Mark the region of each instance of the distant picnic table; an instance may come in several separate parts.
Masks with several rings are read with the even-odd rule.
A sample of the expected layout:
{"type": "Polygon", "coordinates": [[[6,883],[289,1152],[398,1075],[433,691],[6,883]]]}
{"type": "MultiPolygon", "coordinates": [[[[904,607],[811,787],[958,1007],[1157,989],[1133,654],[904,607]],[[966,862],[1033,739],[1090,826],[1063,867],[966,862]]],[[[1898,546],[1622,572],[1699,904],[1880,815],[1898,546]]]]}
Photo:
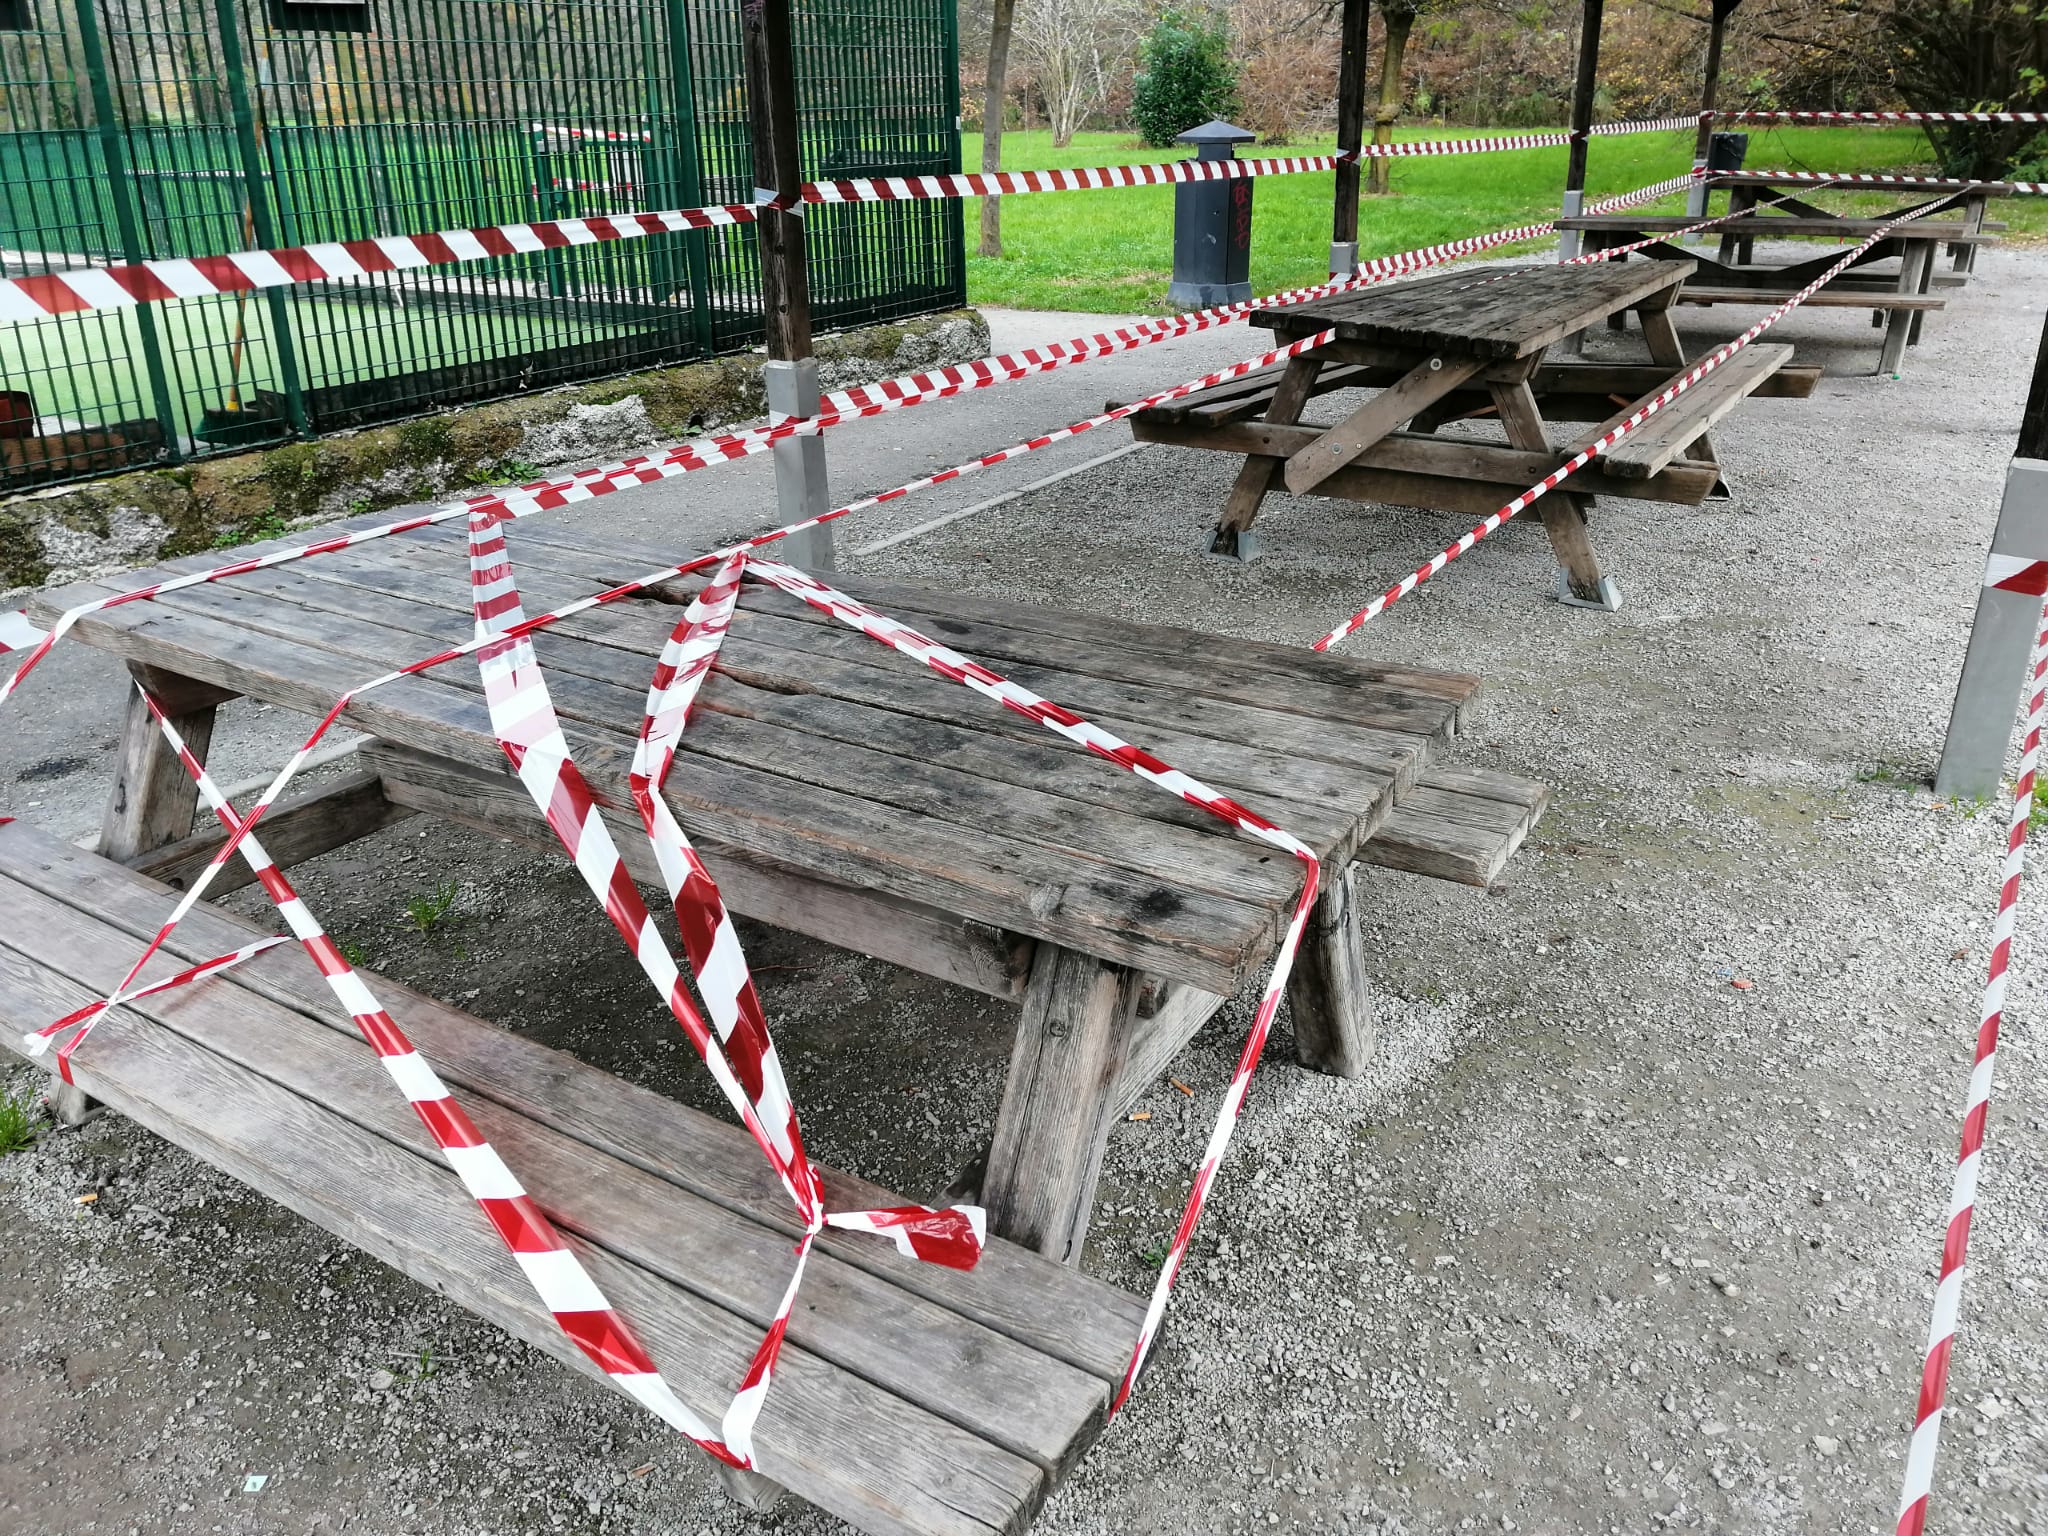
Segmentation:
{"type": "MultiPolygon", "coordinates": [[[[1252,527],[1264,498],[1274,489],[1374,503],[1431,507],[1483,517],[1542,479],[1662,390],[1688,361],[1669,314],[1693,263],[1676,261],[1470,269],[1252,313],[1251,321],[1289,342],[1334,329],[1336,338],[1275,368],[1133,416],[1136,438],[1246,455],[1208,546],[1218,556],[1249,560],[1259,553],[1252,527]],[[1551,358],[1552,347],[1592,325],[1634,311],[1652,360],[1647,366],[1551,358]],[[1303,424],[1303,413],[1314,397],[1362,387],[1380,391],[1333,422],[1303,424]],[[1507,443],[1438,431],[1454,421],[1497,417],[1507,443]],[[1578,438],[1553,442],[1545,417],[1600,423],[1578,438]]],[[[1596,493],[1697,506],[1721,483],[1707,429],[1750,394],[1805,395],[1818,377],[1812,370],[1788,370],[1790,346],[1753,344],[1689,389],[1536,506],[1557,557],[1559,597],[1588,606],[1618,607],[1618,587],[1603,571],[1586,528],[1585,508],[1596,493]]]]}
{"type": "MultiPolygon", "coordinates": [[[[1678,301],[1690,305],[1776,305],[1822,275],[1843,254],[1837,248],[1794,259],[1756,259],[1757,240],[1826,239],[1849,247],[1884,229],[1903,209],[1876,215],[1845,215],[1809,200],[1820,189],[1808,180],[1745,171],[1709,177],[1709,191],[1726,190],[1733,219],[1714,227],[1719,244],[1714,255],[1657,236],[1675,235],[1699,221],[1695,216],[1622,213],[1565,217],[1558,227],[1583,233],[1588,251],[1656,240],[1641,253],[1649,259],[1692,262],[1695,268],[1678,301]]],[[[1977,248],[1996,241],[2005,224],[1985,219],[1987,200],[2010,189],[1989,183],[1961,192],[1944,181],[1903,178],[1877,188],[1886,193],[1948,195],[1954,206],[1897,228],[1856,257],[1851,266],[1804,302],[1815,306],[1869,308],[1874,326],[1884,326],[1878,372],[1897,373],[1906,348],[1919,342],[1925,316],[1947,303],[1931,289],[1962,287],[1973,268],[1977,248]],[[1953,260],[1948,274],[1935,272],[1938,249],[1946,245],[1953,260]]]]}

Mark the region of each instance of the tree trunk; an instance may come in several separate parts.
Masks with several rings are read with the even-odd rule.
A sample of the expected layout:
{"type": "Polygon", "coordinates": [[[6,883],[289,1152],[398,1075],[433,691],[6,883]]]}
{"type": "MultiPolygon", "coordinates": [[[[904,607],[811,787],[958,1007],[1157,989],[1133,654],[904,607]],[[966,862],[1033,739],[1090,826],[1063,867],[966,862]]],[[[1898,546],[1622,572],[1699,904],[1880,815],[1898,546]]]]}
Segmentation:
{"type": "MultiPolygon", "coordinates": [[[[984,111],[981,171],[989,175],[1001,170],[1001,140],[1005,118],[1007,61],[1012,36],[1015,0],[994,0],[991,26],[984,111]]],[[[984,257],[1002,257],[999,197],[991,195],[982,200],[979,254],[984,257]]]]}
{"type": "MultiPolygon", "coordinates": [[[[1413,10],[1383,7],[1384,41],[1379,101],[1375,114],[1373,141],[1375,146],[1383,147],[1391,143],[1393,126],[1399,117],[1403,98],[1402,69],[1405,49],[1415,17],[1413,10]]],[[[1368,166],[1368,193],[1383,195],[1390,191],[1389,160],[1375,157],[1368,166]]]]}

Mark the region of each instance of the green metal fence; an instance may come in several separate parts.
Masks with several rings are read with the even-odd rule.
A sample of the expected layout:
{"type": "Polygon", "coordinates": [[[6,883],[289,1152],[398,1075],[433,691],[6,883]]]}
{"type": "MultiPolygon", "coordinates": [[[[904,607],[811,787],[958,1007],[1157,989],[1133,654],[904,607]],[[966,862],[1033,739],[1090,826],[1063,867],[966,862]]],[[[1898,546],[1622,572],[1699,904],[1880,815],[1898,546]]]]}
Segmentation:
{"type": "MultiPolygon", "coordinates": [[[[0,274],[16,275],[88,264],[750,199],[753,182],[743,89],[738,0],[18,0],[3,13],[26,26],[0,32],[0,274]]],[[[75,315],[0,329],[0,492],[388,420],[576,380],[742,349],[761,339],[755,231],[748,225],[492,259],[450,267],[75,315]]],[[[794,14],[806,176],[894,175],[958,169],[956,54],[951,0],[814,0],[794,14]]],[[[814,323],[828,329],[929,312],[965,302],[960,204],[928,202],[816,207],[806,215],[814,323]]]]}

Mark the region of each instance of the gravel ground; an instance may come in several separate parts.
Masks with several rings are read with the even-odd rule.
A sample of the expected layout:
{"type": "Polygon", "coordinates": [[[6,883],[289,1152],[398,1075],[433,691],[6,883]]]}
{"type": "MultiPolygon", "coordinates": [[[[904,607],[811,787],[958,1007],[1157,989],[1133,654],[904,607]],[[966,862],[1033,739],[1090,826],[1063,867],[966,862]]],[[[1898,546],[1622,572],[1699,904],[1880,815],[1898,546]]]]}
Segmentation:
{"type": "MultiPolygon", "coordinates": [[[[1378,1061],[1348,1083],[1296,1069],[1283,1013],[1146,1389],[1041,1517],[1047,1533],[1199,1530],[1864,1532],[1890,1528],[1985,960],[2002,812],[1936,801],[1931,776],[2048,286],[2048,257],[1998,250],[1893,381],[1872,378],[1876,337],[1859,311],[1801,312],[1781,332],[1831,371],[1813,400],[1754,402],[1715,433],[1736,499],[1697,510],[1603,502],[1594,534],[1628,601],[1613,617],[1555,605],[1542,530],[1513,524],[1346,644],[1348,654],[1478,671],[1489,694],[1458,759],[1544,778],[1554,809],[1491,895],[1375,871],[1364,920],[1381,990],[1378,1061]]],[[[352,1532],[410,1536],[843,1530],[800,1506],[761,1517],[723,1503],[703,1463],[634,1410],[112,1116],[0,1161],[0,1532],[352,1532]]],[[[1460,530],[1444,515],[1274,498],[1262,520],[1270,555],[1245,569],[1197,556],[1231,469],[1221,456],[1148,448],[848,565],[854,569],[1215,630],[1307,641],[1460,530]]],[[[481,839],[407,824],[306,867],[306,897],[378,969],[649,1085],[706,1103],[705,1084],[569,874],[481,839]],[[402,900],[454,880],[453,921],[427,936],[402,925],[402,900]]],[[[747,933],[817,1154],[911,1193],[936,1189],[993,1113],[1009,1021],[993,1004],[803,940],[747,933]],[[922,1112],[879,1111],[866,1083],[915,1080],[922,1112]]],[[[1936,1508],[1940,1530],[2048,1533],[2048,1090],[2042,1074],[2040,919],[2024,917],[1936,1508]]],[[[1172,1069],[1197,1097],[1166,1091],[1113,1137],[1087,1267],[1141,1288],[1167,1235],[1246,1018],[1225,1012],[1172,1069]]],[[[22,699],[37,724],[0,737],[15,810],[70,836],[90,830],[111,738],[112,682],[82,651],[22,699]]],[[[1229,331],[899,417],[923,456],[955,458],[1084,413],[1129,378],[1153,388],[1250,347],[1229,331]]],[[[681,541],[749,525],[741,491],[666,486],[666,531],[681,541]]],[[[224,728],[224,778],[274,764],[289,722],[239,709],[224,728]]],[[[1045,474],[1031,461],[862,526],[868,540],[1045,474]]],[[[892,446],[869,424],[832,451],[842,489],[892,484],[892,446]]],[[[640,533],[656,506],[625,498],[586,517],[640,533]]],[[[1696,345],[1733,331],[1734,315],[1686,315],[1696,345]]]]}

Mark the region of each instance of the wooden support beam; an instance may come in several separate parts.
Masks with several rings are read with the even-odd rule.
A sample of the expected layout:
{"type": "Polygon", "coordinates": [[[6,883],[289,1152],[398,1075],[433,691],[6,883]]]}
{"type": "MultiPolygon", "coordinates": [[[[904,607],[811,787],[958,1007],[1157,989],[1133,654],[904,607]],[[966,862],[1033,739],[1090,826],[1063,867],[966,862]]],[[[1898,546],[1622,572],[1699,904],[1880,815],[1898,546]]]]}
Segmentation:
{"type": "Polygon", "coordinates": [[[1314,908],[1287,988],[1299,1062],[1307,1068],[1339,1077],[1356,1077],[1364,1071],[1373,1053],[1375,1033],[1371,1003],[1372,991],[1359,925],[1356,864],[1339,871],[1326,871],[1326,882],[1314,908]]]}
{"type": "MultiPolygon", "coordinates": [[[[758,189],[773,190],[780,198],[794,198],[802,183],[789,0],[742,0],[743,57],[754,180],[758,189]]],[[[812,356],[811,325],[803,221],[796,211],[762,210],[757,222],[767,354],[771,360],[796,360],[812,356]]]]}
{"type": "Polygon", "coordinates": [[[1412,369],[1392,387],[1386,389],[1288,459],[1283,474],[1288,491],[1304,495],[1351,462],[1426,407],[1458,387],[1484,366],[1483,358],[1432,356],[1412,369]]]}
{"type": "Polygon", "coordinates": [[[1740,0],[1712,0],[1708,42],[1703,70],[1700,109],[1702,116],[1696,135],[1695,161],[1703,163],[1706,157],[1713,128],[1711,113],[1715,107],[1722,60],[1726,24],[1740,0]]]}
{"type": "Polygon", "coordinates": [[[991,1232],[1065,1263],[1079,1264],[1144,979],[1140,973],[1050,944],[1041,944],[1026,992],[982,1191],[991,1232]]]}
{"type": "MultiPolygon", "coordinates": [[[[364,837],[416,813],[410,808],[395,804],[386,797],[379,773],[361,769],[277,805],[264,816],[259,833],[265,849],[279,867],[289,867],[364,837]]],[[[163,847],[122,860],[129,867],[182,890],[210,862],[227,837],[217,828],[201,831],[163,847]]],[[[238,855],[207,886],[208,897],[217,897],[252,883],[256,877],[238,855]]]]}

